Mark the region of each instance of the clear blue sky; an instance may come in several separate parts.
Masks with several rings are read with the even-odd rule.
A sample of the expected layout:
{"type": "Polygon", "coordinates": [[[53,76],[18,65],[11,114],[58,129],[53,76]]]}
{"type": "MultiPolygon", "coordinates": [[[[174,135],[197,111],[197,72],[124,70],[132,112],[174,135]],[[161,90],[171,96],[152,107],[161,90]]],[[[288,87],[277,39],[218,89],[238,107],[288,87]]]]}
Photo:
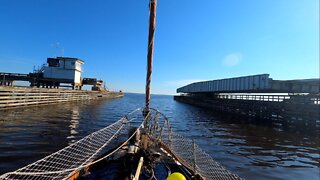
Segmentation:
{"type": "MultiPolygon", "coordinates": [[[[319,0],[158,0],[156,37],[155,38],[154,66],[152,84],[152,93],[173,94],[178,87],[197,80],[205,80],[268,73],[275,79],[292,79],[315,78],[319,77],[319,0]]],[[[31,72],[34,65],[38,66],[45,62],[47,57],[60,56],[63,48],[65,56],[82,58],[85,62],[83,76],[100,78],[106,80],[108,88],[130,92],[144,92],[145,84],[148,25],[148,0],[0,0],[0,72],[15,72],[26,73],[31,72]]]]}

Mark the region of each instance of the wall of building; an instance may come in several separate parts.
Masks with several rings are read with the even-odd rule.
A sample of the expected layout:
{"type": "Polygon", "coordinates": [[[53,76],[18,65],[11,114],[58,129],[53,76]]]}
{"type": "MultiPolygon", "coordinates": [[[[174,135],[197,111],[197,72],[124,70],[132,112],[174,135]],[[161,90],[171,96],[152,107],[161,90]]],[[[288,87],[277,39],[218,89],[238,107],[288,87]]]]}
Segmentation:
{"type": "MultiPolygon", "coordinates": [[[[75,76],[75,72],[74,70],[62,69],[59,67],[44,67],[44,78],[48,78],[63,79],[73,80],[76,81],[75,76]]],[[[78,79],[77,81],[79,81],[78,79]]]]}
{"type": "Polygon", "coordinates": [[[82,64],[84,64],[78,61],[75,63],[75,69],[78,71],[82,72],[82,64]]]}
{"type": "Polygon", "coordinates": [[[44,73],[43,71],[44,77],[44,78],[63,79],[72,80],[73,83],[76,84],[80,85],[81,81],[82,64],[84,64],[82,62],[73,60],[60,60],[59,62],[59,66],[55,67],[44,67],[44,73]]]}
{"type": "Polygon", "coordinates": [[[81,82],[81,72],[77,71],[75,71],[74,81],[76,84],[80,84],[81,82]]]}

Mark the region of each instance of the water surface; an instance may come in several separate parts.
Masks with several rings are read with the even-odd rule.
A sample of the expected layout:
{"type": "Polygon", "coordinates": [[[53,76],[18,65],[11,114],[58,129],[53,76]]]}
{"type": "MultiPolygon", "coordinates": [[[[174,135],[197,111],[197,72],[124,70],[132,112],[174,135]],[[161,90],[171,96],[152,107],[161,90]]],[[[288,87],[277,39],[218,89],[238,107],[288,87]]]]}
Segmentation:
{"type": "MultiPolygon", "coordinates": [[[[301,123],[289,124],[278,121],[269,122],[252,120],[199,108],[174,101],[172,96],[153,95],[151,105],[159,109],[168,116],[176,131],[194,140],[217,161],[233,172],[247,179],[319,179],[320,165],[319,149],[320,147],[319,128],[306,126],[301,123]]],[[[123,115],[143,105],[144,101],[144,96],[140,94],[126,94],[123,98],[111,100],[103,100],[52,105],[4,111],[0,111],[0,174],[17,169],[60,149],[94,131],[104,127],[119,119],[123,115]]]]}

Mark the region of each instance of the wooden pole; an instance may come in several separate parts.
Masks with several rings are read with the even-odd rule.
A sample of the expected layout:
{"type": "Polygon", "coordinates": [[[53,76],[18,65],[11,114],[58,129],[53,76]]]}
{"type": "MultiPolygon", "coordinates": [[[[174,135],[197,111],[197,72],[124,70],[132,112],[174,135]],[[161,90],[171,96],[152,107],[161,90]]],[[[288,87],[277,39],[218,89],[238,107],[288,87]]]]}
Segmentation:
{"type": "Polygon", "coordinates": [[[146,97],[145,101],[146,105],[146,111],[149,111],[150,101],[150,86],[151,82],[152,66],[153,55],[154,45],[154,36],[156,21],[156,6],[157,0],[150,0],[149,5],[150,10],[149,21],[149,27],[148,46],[147,65],[146,87],[146,97]]]}
{"type": "Polygon", "coordinates": [[[2,86],[5,86],[5,74],[3,74],[3,77],[2,86]]]}
{"type": "Polygon", "coordinates": [[[137,169],[135,175],[134,179],[137,180],[139,180],[140,172],[141,174],[141,169],[143,164],[144,158],[142,157],[140,157],[137,169]]]}

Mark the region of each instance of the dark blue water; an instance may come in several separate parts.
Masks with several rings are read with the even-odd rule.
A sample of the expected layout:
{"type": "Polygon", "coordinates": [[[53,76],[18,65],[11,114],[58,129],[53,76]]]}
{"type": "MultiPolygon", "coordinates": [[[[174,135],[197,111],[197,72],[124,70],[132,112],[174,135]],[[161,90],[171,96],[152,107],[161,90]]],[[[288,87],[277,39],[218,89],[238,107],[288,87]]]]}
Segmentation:
{"type": "MultiPolygon", "coordinates": [[[[319,179],[320,167],[319,146],[320,140],[317,128],[302,126],[289,126],[280,122],[272,123],[259,122],[230,115],[213,112],[174,101],[172,96],[153,95],[151,105],[160,110],[169,117],[171,123],[176,131],[194,140],[217,161],[235,173],[247,179],[319,179]]],[[[108,125],[117,120],[123,115],[135,109],[144,105],[144,95],[138,94],[126,94],[123,98],[111,100],[103,100],[52,105],[5,111],[0,111],[0,174],[11,171],[28,164],[62,148],[92,132],[108,125]]]]}

